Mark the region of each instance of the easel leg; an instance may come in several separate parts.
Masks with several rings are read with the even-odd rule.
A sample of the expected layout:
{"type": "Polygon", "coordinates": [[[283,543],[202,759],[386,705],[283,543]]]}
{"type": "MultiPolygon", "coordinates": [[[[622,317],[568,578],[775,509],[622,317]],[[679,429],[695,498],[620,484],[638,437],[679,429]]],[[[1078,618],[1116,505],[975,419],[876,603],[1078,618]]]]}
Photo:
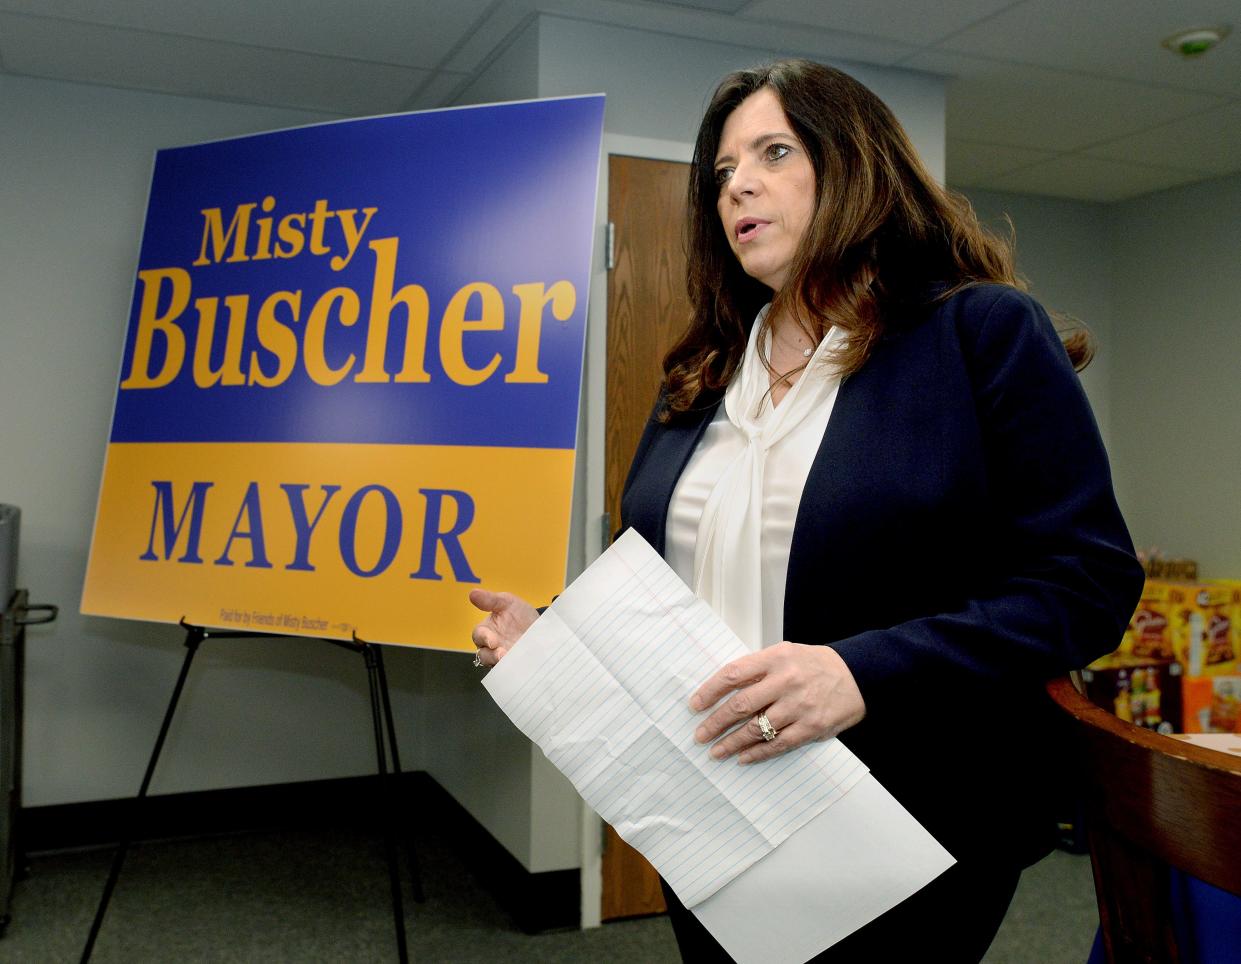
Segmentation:
{"type": "MultiPolygon", "coordinates": [[[[381,647],[374,647],[388,739],[388,744],[391,750],[395,783],[394,803],[400,803],[401,778],[402,772],[385,668],[381,647]]],[[[408,832],[405,836],[405,848],[414,899],[421,904],[425,898],[421,882],[421,876],[415,848],[408,832]]],[[[393,819],[400,819],[394,808],[393,819]]]]}
{"type": "MultiPolygon", "coordinates": [[[[393,835],[393,822],[395,818],[392,782],[388,772],[384,747],[384,732],[381,716],[381,705],[384,701],[381,695],[381,660],[374,644],[363,644],[362,648],[367,666],[379,777],[382,785],[382,806],[385,811],[383,823],[399,959],[404,964],[408,961],[408,956],[401,885],[393,835]]],[[[382,687],[382,692],[386,696],[386,687],[382,687]]]]}
{"type": "Polygon", "coordinates": [[[190,666],[200,644],[205,637],[205,633],[200,627],[189,628],[185,642],[187,650],[179,675],[137,796],[134,800],[130,814],[113,859],[109,875],[81,958],[82,964],[86,964],[89,960],[133,837],[137,809],[145,798],[169,728],[187,678],[190,666]]]}

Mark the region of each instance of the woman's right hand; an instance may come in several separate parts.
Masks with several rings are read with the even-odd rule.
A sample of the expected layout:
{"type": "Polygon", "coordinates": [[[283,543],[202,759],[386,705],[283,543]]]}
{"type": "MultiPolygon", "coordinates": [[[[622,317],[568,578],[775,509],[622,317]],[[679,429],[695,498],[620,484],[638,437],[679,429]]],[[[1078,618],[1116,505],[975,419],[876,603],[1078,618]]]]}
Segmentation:
{"type": "Polygon", "coordinates": [[[539,612],[524,600],[510,593],[474,589],[469,592],[469,601],[478,609],[488,613],[487,617],[472,630],[471,637],[478,650],[477,658],[482,666],[490,667],[497,664],[538,617],[539,612]]]}

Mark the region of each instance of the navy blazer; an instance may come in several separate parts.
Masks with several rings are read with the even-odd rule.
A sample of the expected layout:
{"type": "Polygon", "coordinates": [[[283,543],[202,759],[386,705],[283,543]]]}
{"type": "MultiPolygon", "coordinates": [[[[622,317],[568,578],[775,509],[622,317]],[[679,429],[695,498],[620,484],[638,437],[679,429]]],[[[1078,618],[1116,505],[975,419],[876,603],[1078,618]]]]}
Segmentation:
{"type": "MultiPolygon", "coordinates": [[[[784,610],[784,639],[833,646],[850,667],[867,705],[867,719],[841,736],[875,774],[957,857],[974,853],[1027,863],[1046,853],[1052,839],[1058,769],[1065,757],[1060,724],[1042,683],[1115,648],[1140,595],[1143,574],[1115,500],[1107,458],[1085,394],[1048,316],[1032,298],[1006,286],[980,285],[891,322],[866,363],[843,384],[806,482],[792,536],[784,610]]],[[[633,526],[662,554],[668,505],[677,480],[719,403],[666,425],[652,417],[638,445],[622,498],[622,527],[633,526]]]]}

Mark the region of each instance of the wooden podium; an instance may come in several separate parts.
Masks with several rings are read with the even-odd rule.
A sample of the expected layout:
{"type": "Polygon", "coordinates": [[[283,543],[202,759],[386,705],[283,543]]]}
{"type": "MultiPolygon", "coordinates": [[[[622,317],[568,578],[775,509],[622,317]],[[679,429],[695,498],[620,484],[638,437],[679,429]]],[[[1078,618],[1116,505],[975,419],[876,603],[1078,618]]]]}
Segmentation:
{"type": "Polygon", "coordinates": [[[1088,836],[1105,951],[1110,962],[1179,961],[1185,956],[1178,945],[1177,906],[1173,898],[1172,877],[1176,869],[1241,898],[1241,819],[1241,758],[1189,744],[1124,721],[1086,699],[1067,678],[1048,683],[1049,695],[1073,720],[1077,738],[1079,786],[1085,803],[1088,836]]]}

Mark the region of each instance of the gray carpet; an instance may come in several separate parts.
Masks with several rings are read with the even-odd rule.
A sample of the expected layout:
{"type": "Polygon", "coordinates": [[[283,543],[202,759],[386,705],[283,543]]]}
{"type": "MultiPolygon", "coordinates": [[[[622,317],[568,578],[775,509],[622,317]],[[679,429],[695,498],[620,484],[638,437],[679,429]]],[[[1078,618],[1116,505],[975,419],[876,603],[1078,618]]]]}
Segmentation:
{"type": "MultiPolygon", "coordinates": [[[[376,962],[397,960],[386,870],[380,845],[369,830],[245,835],[143,844],[131,851],[92,958],[99,962],[376,962]]],[[[529,936],[520,932],[442,840],[424,839],[418,844],[428,901],[416,906],[406,895],[411,959],[420,962],[494,962],[544,964],[563,962],[637,962],[658,964],[679,962],[670,926],[663,917],[609,924],[599,929],[529,936]]],[[[108,871],[109,851],[45,854],[32,860],[30,876],[17,885],[11,923],[0,943],[0,962],[78,961],[108,871]]],[[[1088,858],[1058,852],[1026,873],[1002,930],[986,959],[989,964],[1083,964],[1097,923],[1088,858]]]]}

